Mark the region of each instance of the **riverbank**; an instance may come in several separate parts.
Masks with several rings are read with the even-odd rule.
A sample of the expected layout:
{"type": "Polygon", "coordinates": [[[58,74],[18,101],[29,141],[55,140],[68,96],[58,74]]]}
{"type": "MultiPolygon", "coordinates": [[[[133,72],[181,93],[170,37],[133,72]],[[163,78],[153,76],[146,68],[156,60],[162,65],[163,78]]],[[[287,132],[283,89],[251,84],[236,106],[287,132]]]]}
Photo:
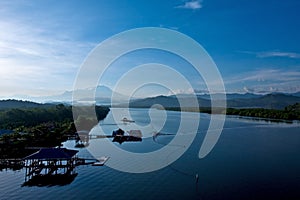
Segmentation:
{"type": "MultiPolygon", "coordinates": [[[[225,108],[227,109],[221,108],[215,108],[213,114],[220,114],[233,115],[245,117],[261,118],[262,119],[280,121],[287,121],[300,120],[300,103],[296,103],[296,104],[288,106],[283,110],[270,109],[258,108],[225,108]]],[[[167,107],[166,110],[177,111],[199,112],[205,113],[212,114],[212,111],[210,107],[189,108],[171,107],[167,107]]]]}
{"type": "Polygon", "coordinates": [[[71,106],[65,106],[61,104],[47,108],[35,108],[13,109],[5,110],[0,111],[0,115],[1,119],[0,124],[0,129],[5,129],[12,130],[14,133],[4,134],[0,135],[0,159],[11,159],[22,158],[34,152],[37,148],[44,147],[52,147],[59,146],[70,137],[75,136],[78,128],[85,128],[85,130],[89,130],[99,122],[97,121],[103,120],[107,115],[110,109],[107,107],[96,106],[95,111],[96,109],[97,120],[93,121],[84,115],[84,111],[76,120],[76,127],[73,119],[72,108],[71,106]]]}

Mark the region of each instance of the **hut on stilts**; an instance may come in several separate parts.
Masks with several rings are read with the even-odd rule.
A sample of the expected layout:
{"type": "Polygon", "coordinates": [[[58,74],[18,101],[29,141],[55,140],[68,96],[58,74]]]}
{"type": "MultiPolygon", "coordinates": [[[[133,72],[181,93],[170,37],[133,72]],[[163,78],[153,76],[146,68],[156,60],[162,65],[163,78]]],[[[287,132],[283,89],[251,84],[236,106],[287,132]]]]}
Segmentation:
{"type": "Polygon", "coordinates": [[[25,183],[22,185],[63,185],[68,184],[74,180],[77,175],[75,172],[77,150],[72,150],[64,148],[43,148],[38,151],[24,158],[25,164],[25,183]]]}

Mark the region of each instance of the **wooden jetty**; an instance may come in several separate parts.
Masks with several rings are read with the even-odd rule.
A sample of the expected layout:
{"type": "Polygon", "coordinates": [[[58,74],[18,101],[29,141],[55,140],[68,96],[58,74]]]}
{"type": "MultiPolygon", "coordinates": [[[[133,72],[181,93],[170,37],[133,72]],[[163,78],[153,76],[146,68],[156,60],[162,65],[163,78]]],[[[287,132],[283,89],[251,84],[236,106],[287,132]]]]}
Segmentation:
{"type": "Polygon", "coordinates": [[[104,156],[100,158],[96,161],[98,162],[95,162],[91,165],[94,166],[103,166],[109,158],[108,156],[104,156]]]}
{"type": "Polygon", "coordinates": [[[12,158],[14,159],[0,159],[0,170],[3,169],[9,169],[18,170],[22,169],[24,165],[24,161],[22,159],[16,158],[12,158]]]}

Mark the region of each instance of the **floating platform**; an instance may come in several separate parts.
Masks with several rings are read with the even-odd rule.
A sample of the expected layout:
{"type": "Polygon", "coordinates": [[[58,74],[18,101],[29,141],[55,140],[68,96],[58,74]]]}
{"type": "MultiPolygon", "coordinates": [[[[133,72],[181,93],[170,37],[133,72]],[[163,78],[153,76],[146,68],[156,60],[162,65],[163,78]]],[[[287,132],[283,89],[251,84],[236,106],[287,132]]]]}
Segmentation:
{"type": "Polygon", "coordinates": [[[97,162],[93,163],[92,166],[103,166],[109,158],[108,156],[104,156],[100,158],[99,158],[97,162]]]}
{"type": "Polygon", "coordinates": [[[121,136],[117,135],[117,137],[116,135],[112,141],[113,142],[119,142],[117,143],[122,144],[124,142],[141,142],[142,140],[142,138],[133,136],[121,136]]]}

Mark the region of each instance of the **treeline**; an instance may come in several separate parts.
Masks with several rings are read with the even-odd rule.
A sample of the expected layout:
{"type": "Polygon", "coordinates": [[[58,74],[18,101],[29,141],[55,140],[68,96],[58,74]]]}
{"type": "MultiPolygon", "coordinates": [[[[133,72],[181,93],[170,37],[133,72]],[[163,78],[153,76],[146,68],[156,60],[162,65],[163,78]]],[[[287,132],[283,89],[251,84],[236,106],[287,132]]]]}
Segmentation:
{"type": "MultiPolygon", "coordinates": [[[[5,110],[0,111],[0,129],[7,129],[12,130],[16,128],[24,126],[25,127],[30,127],[38,125],[42,123],[54,122],[58,123],[67,122],[73,122],[73,116],[72,107],[63,105],[64,104],[60,104],[47,108],[17,108],[5,110]]],[[[85,110],[95,109],[98,121],[104,119],[109,111],[109,107],[93,106],[81,106],[79,112],[81,114],[75,115],[78,117],[88,116],[88,114],[85,110]]]]}
{"type": "MultiPolygon", "coordinates": [[[[212,114],[212,111],[210,107],[201,107],[197,108],[193,107],[186,107],[182,108],[178,107],[166,107],[165,109],[170,111],[174,111],[189,112],[200,112],[205,113],[212,114]]],[[[224,114],[226,113],[224,108],[215,108],[214,110],[214,114],[224,114]]]]}
{"type": "Polygon", "coordinates": [[[6,100],[0,100],[0,108],[1,110],[5,109],[18,108],[29,108],[40,107],[38,108],[45,107],[50,107],[54,105],[50,103],[46,103],[44,104],[28,101],[24,100],[8,99],[6,100]]]}
{"type": "Polygon", "coordinates": [[[246,109],[236,109],[231,108],[227,109],[227,115],[235,115],[251,117],[262,118],[270,119],[287,120],[300,120],[300,112],[292,112],[284,110],[265,109],[260,108],[246,109]]]}
{"type": "Polygon", "coordinates": [[[9,134],[4,134],[0,136],[0,158],[21,158],[31,153],[32,153],[31,147],[51,147],[58,146],[70,136],[75,135],[78,129],[90,130],[94,126],[101,120],[105,118],[109,111],[109,107],[95,106],[82,106],[76,109],[79,114],[74,115],[76,118],[74,123],[72,108],[73,107],[61,104],[47,108],[22,108],[4,110],[0,111],[0,129],[4,129],[13,130],[13,133],[9,134]],[[97,119],[91,119],[88,115],[92,109],[96,114],[97,119]]]}
{"type": "Polygon", "coordinates": [[[297,104],[290,105],[285,108],[286,111],[293,112],[300,112],[300,103],[295,103],[297,104]]]}
{"type": "Polygon", "coordinates": [[[241,109],[228,108],[227,111],[227,115],[237,115],[241,116],[254,117],[272,119],[291,120],[300,120],[300,103],[295,103],[297,104],[290,105],[286,107],[285,108],[284,110],[266,109],[261,108],[241,109]]]}
{"type": "Polygon", "coordinates": [[[72,118],[72,111],[70,106],[65,106],[62,104],[47,108],[16,108],[12,109],[4,110],[0,112],[0,129],[7,129],[12,130],[19,127],[30,127],[38,125],[42,123],[53,122],[71,122],[72,118]]]}
{"type": "Polygon", "coordinates": [[[62,142],[67,140],[69,135],[74,135],[76,131],[75,127],[73,123],[66,122],[62,123],[56,122],[48,122],[44,123],[31,127],[26,127],[22,126],[15,129],[13,133],[9,134],[4,134],[0,136],[0,159],[9,158],[22,158],[36,151],[38,150],[34,148],[45,147],[51,147],[60,146],[62,142]]]}
{"type": "MultiPolygon", "coordinates": [[[[300,103],[298,103],[291,105],[287,106],[284,110],[269,109],[259,108],[240,108],[242,109],[234,108],[227,108],[226,110],[226,114],[229,115],[234,115],[251,117],[262,118],[270,119],[287,120],[300,120],[300,103]]],[[[185,108],[173,107],[169,107],[164,109],[167,109],[165,110],[179,111],[200,112],[212,114],[211,108],[207,107],[199,108],[185,108]]],[[[215,114],[225,114],[225,109],[220,108],[216,108],[218,109],[215,109],[215,114]]]]}

